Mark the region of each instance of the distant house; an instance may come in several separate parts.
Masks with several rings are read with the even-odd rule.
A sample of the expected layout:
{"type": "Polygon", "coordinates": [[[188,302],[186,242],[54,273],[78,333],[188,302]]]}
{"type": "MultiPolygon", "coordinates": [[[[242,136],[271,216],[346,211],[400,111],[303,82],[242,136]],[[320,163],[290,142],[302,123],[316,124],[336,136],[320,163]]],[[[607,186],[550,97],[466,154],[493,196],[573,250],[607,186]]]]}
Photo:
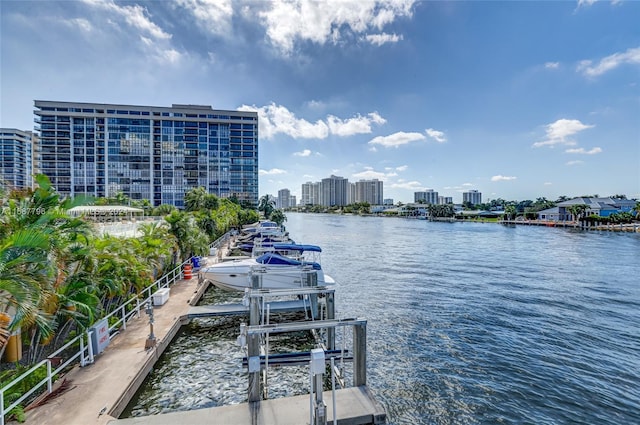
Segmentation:
{"type": "Polygon", "coordinates": [[[561,214],[559,206],[543,210],[537,212],[539,220],[556,221],[567,221],[572,220],[571,214],[561,214]]]}
{"type": "Polygon", "coordinates": [[[544,210],[538,212],[538,219],[542,220],[559,221],[572,221],[573,217],[569,209],[574,205],[586,205],[585,215],[595,215],[603,217],[607,217],[615,213],[632,212],[636,204],[635,200],[618,199],[608,198],[595,198],[580,197],[558,203],[556,207],[544,210]]]}

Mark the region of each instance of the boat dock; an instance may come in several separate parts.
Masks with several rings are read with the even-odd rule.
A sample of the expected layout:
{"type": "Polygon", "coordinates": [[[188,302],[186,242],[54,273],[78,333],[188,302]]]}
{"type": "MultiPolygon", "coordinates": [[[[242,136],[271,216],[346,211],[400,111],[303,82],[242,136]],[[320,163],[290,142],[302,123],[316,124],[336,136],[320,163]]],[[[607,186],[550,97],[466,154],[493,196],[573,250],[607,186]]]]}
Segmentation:
{"type": "MultiPolygon", "coordinates": [[[[176,412],[159,415],[122,419],[111,421],[109,425],[171,425],[180,424],[199,425],[222,424],[300,425],[309,424],[309,395],[265,400],[257,402],[209,408],[183,412],[176,412]]],[[[336,412],[338,412],[337,424],[342,425],[382,424],[386,423],[386,414],[381,405],[376,402],[374,397],[366,386],[342,389],[336,391],[336,412]]],[[[333,423],[334,416],[332,395],[331,391],[325,391],[322,396],[327,402],[327,418],[329,424],[333,423]]]]}
{"type": "Polygon", "coordinates": [[[30,425],[71,425],[75,424],[118,425],[136,424],[155,425],[186,423],[195,425],[215,423],[276,425],[281,424],[386,424],[386,411],[376,400],[366,383],[366,319],[334,319],[334,289],[327,287],[306,287],[289,290],[274,290],[260,289],[258,277],[253,280],[254,287],[246,292],[242,303],[201,306],[193,306],[207,289],[208,284],[195,277],[182,280],[173,285],[163,304],[153,308],[155,343],[149,347],[149,317],[143,314],[132,318],[94,362],[83,367],[76,366],[54,385],[54,392],[47,402],[27,411],[25,424],[30,425]],[[240,327],[240,336],[248,350],[242,366],[248,369],[249,385],[246,403],[141,417],[118,419],[158,360],[183,325],[194,319],[230,315],[247,315],[248,324],[240,327]],[[310,369],[310,394],[274,399],[262,399],[266,386],[268,365],[272,367],[303,366],[308,365],[310,369]],[[321,347],[308,352],[279,354],[269,353],[261,344],[271,334],[300,331],[322,331],[328,340],[321,347]],[[315,320],[269,324],[268,319],[269,313],[304,311],[315,320]],[[337,327],[353,327],[353,348],[340,350],[334,347],[337,327]],[[338,362],[351,364],[353,368],[353,386],[344,388],[344,379],[339,373],[338,362]],[[328,391],[319,391],[326,379],[342,386],[328,391]],[[284,294],[298,299],[280,300],[284,294]],[[322,297],[322,308],[318,307],[318,297],[322,297]]]}

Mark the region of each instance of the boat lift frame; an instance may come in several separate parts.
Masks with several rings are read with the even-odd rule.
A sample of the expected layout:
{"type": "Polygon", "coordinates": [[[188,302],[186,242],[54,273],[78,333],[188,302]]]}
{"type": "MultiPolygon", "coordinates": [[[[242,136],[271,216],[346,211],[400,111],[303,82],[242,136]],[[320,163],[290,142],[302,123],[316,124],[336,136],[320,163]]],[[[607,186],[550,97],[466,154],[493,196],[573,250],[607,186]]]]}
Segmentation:
{"type": "MultiPolygon", "coordinates": [[[[251,287],[245,291],[245,297],[249,305],[249,326],[241,325],[241,339],[245,339],[248,348],[247,363],[249,371],[248,402],[260,401],[260,374],[262,367],[260,352],[260,336],[275,333],[282,333],[321,329],[325,329],[327,333],[327,350],[335,350],[335,336],[337,327],[353,326],[353,359],[354,365],[353,386],[366,386],[366,320],[361,318],[335,319],[335,290],[322,286],[317,286],[317,275],[314,270],[303,271],[302,281],[304,285],[298,288],[284,289],[263,289],[261,272],[251,273],[251,287]],[[260,308],[265,298],[284,296],[309,296],[312,306],[314,297],[316,309],[318,294],[324,294],[326,301],[326,319],[300,322],[272,324],[260,323],[260,308]]],[[[268,352],[264,366],[268,365],[268,352]]]]}
{"type": "Polygon", "coordinates": [[[366,386],[366,328],[367,320],[362,318],[350,318],[348,319],[333,319],[263,325],[251,325],[245,328],[246,333],[248,352],[249,380],[249,402],[260,401],[260,373],[261,369],[260,348],[260,336],[264,334],[295,332],[315,329],[330,328],[334,330],[338,327],[353,326],[353,360],[354,364],[353,381],[354,386],[366,386]]]}

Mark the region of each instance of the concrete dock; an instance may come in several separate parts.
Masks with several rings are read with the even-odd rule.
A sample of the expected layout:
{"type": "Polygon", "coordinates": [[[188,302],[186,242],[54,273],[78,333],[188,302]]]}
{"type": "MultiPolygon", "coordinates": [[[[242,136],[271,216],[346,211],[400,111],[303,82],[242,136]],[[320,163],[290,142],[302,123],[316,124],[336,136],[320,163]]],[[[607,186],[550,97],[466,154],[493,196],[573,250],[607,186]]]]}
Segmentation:
{"type": "MultiPolygon", "coordinates": [[[[154,348],[144,349],[149,335],[148,316],[143,313],[129,321],[125,330],[114,337],[105,351],[96,357],[94,363],[84,367],[76,366],[54,384],[54,388],[66,379],[69,389],[51,398],[45,403],[26,412],[26,425],[95,425],[147,424],[151,425],[174,424],[274,424],[304,424],[309,422],[309,395],[267,400],[257,402],[134,418],[117,419],[182,325],[194,317],[209,316],[228,313],[247,314],[248,308],[237,304],[228,307],[212,306],[192,307],[190,303],[199,298],[207,286],[199,284],[195,275],[191,280],[182,280],[171,286],[170,296],[166,304],[154,308],[154,332],[157,343],[154,348]]],[[[386,422],[386,414],[366,386],[336,390],[336,410],[339,424],[381,424],[386,422]]],[[[333,421],[332,392],[323,392],[329,420],[333,421]]],[[[298,309],[302,306],[298,300],[279,305],[284,309],[298,309]]]]}
{"type": "Polygon", "coordinates": [[[96,357],[94,363],[84,367],[76,366],[57,383],[66,378],[71,388],[42,405],[26,412],[26,425],[77,425],[105,424],[119,416],[155,363],[181,326],[180,318],[192,307],[187,303],[197,289],[197,277],[190,280],[182,280],[171,286],[169,299],[164,305],[154,308],[154,332],[157,342],[157,347],[145,351],[145,343],[149,334],[148,316],[142,312],[139,318],[134,318],[127,323],[127,329],[113,338],[105,351],[96,357]]]}
{"type": "MultiPolygon", "coordinates": [[[[247,403],[159,415],[123,419],[112,421],[109,425],[171,425],[180,424],[199,425],[222,424],[302,425],[309,423],[309,395],[274,399],[253,403],[247,403]]],[[[336,391],[336,411],[338,415],[337,423],[343,425],[386,424],[386,414],[383,408],[375,402],[367,387],[354,387],[336,391]]],[[[332,395],[330,391],[323,392],[323,398],[327,404],[328,422],[333,423],[332,395]]]]}

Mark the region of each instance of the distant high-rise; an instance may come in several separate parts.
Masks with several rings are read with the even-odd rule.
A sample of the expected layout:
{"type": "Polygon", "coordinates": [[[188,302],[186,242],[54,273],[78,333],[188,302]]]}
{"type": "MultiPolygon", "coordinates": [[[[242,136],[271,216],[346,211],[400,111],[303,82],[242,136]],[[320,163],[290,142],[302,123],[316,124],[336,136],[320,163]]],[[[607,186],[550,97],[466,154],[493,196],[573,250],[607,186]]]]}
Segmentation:
{"type": "Polygon", "coordinates": [[[285,188],[278,191],[277,205],[275,206],[278,208],[288,208],[296,205],[290,205],[291,196],[290,191],[290,190],[285,188]]]}
{"type": "Polygon", "coordinates": [[[320,205],[320,182],[307,182],[302,184],[301,189],[301,205],[320,205]]]}
{"type": "Polygon", "coordinates": [[[439,196],[438,193],[431,189],[427,190],[418,192],[414,192],[414,202],[422,201],[426,204],[438,204],[438,200],[439,196]]]}
{"type": "Polygon", "coordinates": [[[371,180],[361,180],[355,183],[355,202],[366,202],[372,205],[382,205],[383,201],[383,182],[376,179],[371,180]]]}
{"type": "Polygon", "coordinates": [[[470,190],[467,192],[463,192],[463,204],[468,202],[472,205],[477,205],[482,203],[482,194],[476,190],[470,190]]]}
{"type": "Polygon", "coordinates": [[[320,188],[321,192],[320,200],[320,204],[324,206],[346,206],[348,199],[348,180],[345,178],[332,175],[331,177],[322,179],[320,188]]]}
{"type": "Polygon", "coordinates": [[[452,197],[438,196],[438,204],[441,205],[453,204],[453,199],[452,197]]]}
{"type": "Polygon", "coordinates": [[[34,136],[32,132],[9,128],[2,128],[0,131],[0,184],[5,185],[12,189],[24,189],[33,187],[33,142],[34,136]]]}
{"type": "Polygon", "coordinates": [[[74,196],[80,194],[101,197],[113,196],[119,192],[132,199],[149,199],[153,205],[169,204],[184,208],[184,193],[201,185],[210,193],[223,198],[234,196],[239,200],[258,205],[258,118],[255,112],[215,110],[210,106],[180,105],[165,107],[43,101],[35,100],[35,106],[40,139],[37,145],[37,160],[40,171],[50,177],[52,183],[61,194],[74,196]]]}

